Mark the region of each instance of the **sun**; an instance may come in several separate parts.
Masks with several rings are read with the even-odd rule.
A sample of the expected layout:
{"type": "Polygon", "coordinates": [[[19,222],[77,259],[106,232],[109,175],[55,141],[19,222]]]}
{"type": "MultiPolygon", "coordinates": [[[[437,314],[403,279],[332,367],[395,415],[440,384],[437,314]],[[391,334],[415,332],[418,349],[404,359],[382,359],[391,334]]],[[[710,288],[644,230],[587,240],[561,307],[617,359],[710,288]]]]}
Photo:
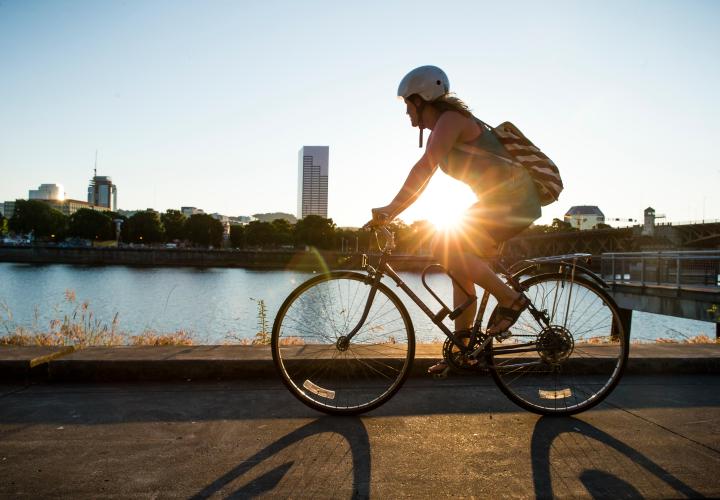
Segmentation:
{"type": "Polygon", "coordinates": [[[428,220],[438,230],[449,230],[460,224],[467,209],[478,200],[467,186],[444,175],[436,175],[416,203],[408,210],[407,214],[403,214],[403,219],[410,222],[414,220],[428,220]]]}

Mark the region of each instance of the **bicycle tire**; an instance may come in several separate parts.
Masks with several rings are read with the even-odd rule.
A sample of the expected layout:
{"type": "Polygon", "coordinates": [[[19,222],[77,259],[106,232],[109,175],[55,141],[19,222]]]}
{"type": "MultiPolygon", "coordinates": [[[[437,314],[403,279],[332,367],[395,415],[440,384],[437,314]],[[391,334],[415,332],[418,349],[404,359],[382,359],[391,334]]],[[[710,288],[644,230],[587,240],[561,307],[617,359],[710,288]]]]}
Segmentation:
{"type": "Polygon", "coordinates": [[[492,377],[499,389],[517,405],[532,412],[544,415],[570,415],[590,409],[605,399],[620,381],[628,360],[629,340],[619,316],[618,307],[610,295],[593,281],[581,276],[570,277],[567,273],[548,273],[530,277],[522,282],[526,294],[538,310],[546,312],[551,326],[545,328],[526,309],[511,330],[512,336],[504,342],[494,341],[487,357],[492,377]],[[529,352],[512,352],[516,349],[535,349],[529,352]]]}
{"type": "Polygon", "coordinates": [[[337,340],[349,333],[359,322],[372,286],[371,278],[361,273],[337,271],[314,277],[297,287],[288,297],[280,308],[273,324],[271,343],[274,364],[283,382],[293,395],[309,407],[333,415],[353,415],[369,411],[385,403],[400,389],[411,369],[415,351],[414,329],[408,312],[398,297],[385,285],[380,283],[365,321],[344,351],[337,340]]]}

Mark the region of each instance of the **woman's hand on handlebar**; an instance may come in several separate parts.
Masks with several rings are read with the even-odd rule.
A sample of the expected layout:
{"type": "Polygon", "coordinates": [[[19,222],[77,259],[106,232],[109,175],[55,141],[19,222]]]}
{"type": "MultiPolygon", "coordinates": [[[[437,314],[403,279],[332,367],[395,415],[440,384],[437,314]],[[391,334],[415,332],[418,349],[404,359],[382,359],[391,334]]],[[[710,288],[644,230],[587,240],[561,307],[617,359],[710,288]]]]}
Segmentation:
{"type": "Polygon", "coordinates": [[[384,226],[390,223],[391,219],[389,215],[390,212],[389,207],[380,207],[371,209],[372,215],[372,219],[366,223],[364,227],[368,228],[384,226]]]}

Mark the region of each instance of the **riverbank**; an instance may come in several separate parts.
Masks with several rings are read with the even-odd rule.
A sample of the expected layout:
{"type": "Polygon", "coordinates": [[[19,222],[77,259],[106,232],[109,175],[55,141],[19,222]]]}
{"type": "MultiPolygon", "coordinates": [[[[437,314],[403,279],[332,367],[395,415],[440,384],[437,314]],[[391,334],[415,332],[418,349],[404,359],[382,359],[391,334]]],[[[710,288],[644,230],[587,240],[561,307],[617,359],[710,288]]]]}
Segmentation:
{"type": "MultiPolygon", "coordinates": [[[[276,373],[269,346],[240,346],[224,346],[100,347],[93,347],[77,350],[66,347],[0,347],[0,380],[21,380],[38,379],[56,382],[94,382],[228,380],[276,377],[276,373]]],[[[627,374],[720,374],[720,344],[635,344],[631,346],[627,374]]],[[[441,344],[418,344],[411,376],[426,377],[427,368],[438,360],[441,344]]]]}
{"type": "MultiPolygon", "coordinates": [[[[190,249],[103,247],[99,248],[85,247],[71,248],[52,246],[0,246],[0,262],[38,264],[66,264],[96,266],[115,265],[127,266],[168,267],[214,267],[260,269],[282,269],[320,272],[325,270],[344,269],[360,269],[362,255],[313,249],[305,250],[262,250],[190,249]]],[[[392,257],[393,267],[400,271],[420,271],[433,262],[432,258],[427,256],[397,255],[392,257]]]]}

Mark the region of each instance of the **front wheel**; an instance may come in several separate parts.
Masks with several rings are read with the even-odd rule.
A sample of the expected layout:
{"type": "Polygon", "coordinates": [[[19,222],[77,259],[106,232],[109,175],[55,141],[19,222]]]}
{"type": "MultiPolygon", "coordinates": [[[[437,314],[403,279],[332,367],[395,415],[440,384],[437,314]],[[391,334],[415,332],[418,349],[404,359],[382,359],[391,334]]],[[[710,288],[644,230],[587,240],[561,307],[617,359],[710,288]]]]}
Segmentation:
{"type": "Polygon", "coordinates": [[[284,383],[297,398],[308,406],[327,413],[348,415],[362,413],[377,407],[392,397],[408,376],[414,357],[415,342],[413,328],[408,312],[398,297],[381,282],[374,289],[369,276],[353,272],[333,272],[310,279],[294,290],[281,306],[273,325],[271,345],[274,363],[284,383]],[[365,319],[360,323],[372,290],[375,294],[365,319]],[[359,325],[357,332],[348,342],[348,335],[359,325]]]}
{"type": "Polygon", "coordinates": [[[546,321],[539,321],[526,309],[511,329],[512,337],[502,342],[494,342],[488,358],[494,380],[503,393],[521,407],[536,413],[548,415],[568,415],[586,410],[600,403],[614,388],[620,380],[628,358],[629,342],[614,301],[601,287],[586,278],[557,273],[534,276],[522,282],[528,297],[539,312],[545,316],[546,321]]]}

